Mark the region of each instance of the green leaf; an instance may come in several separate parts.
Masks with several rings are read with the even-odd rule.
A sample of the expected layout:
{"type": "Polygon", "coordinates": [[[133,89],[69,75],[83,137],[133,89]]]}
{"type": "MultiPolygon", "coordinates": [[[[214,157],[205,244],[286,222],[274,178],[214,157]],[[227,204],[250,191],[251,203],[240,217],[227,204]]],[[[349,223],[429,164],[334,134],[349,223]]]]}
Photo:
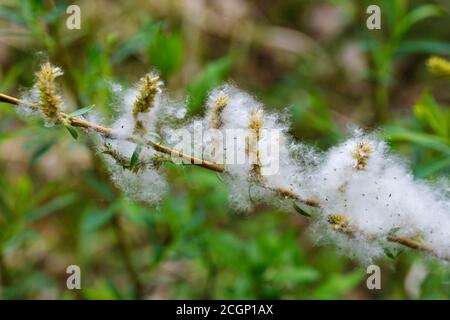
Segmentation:
{"type": "Polygon", "coordinates": [[[77,117],[82,115],[92,110],[95,106],[96,105],[91,105],[93,106],[90,106],[78,109],[73,112],[68,114],[69,117],[77,117]]]}
{"type": "Polygon", "coordinates": [[[135,149],[132,155],[130,160],[129,169],[131,170],[135,167],[138,162],[139,158],[142,148],[140,144],[137,144],[135,149]]]}
{"type": "Polygon", "coordinates": [[[100,179],[96,176],[90,173],[88,173],[84,175],[84,179],[88,185],[97,191],[103,198],[109,200],[107,201],[112,201],[115,197],[115,195],[113,191],[109,185],[100,179]]]}
{"type": "Polygon", "coordinates": [[[444,55],[450,55],[450,43],[442,41],[436,40],[425,39],[421,40],[405,40],[401,42],[397,50],[397,54],[401,55],[405,55],[415,53],[433,54],[444,55]]]}
{"type": "Polygon", "coordinates": [[[18,79],[23,73],[26,68],[26,64],[17,63],[7,69],[9,70],[4,74],[3,73],[1,69],[0,72],[0,90],[3,92],[7,92],[14,88],[16,84],[19,80],[18,79]]]}
{"type": "Polygon", "coordinates": [[[32,165],[41,157],[48,151],[49,151],[54,144],[54,142],[53,141],[49,141],[41,144],[33,153],[30,160],[30,165],[32,165]]]}
{"type": "Polygon", "coordinates": [[[141,31],[137,33],[133,36],[126,40],[121,46],[114,54],[111,59],[114,64],[120,62],[124,60],[130,56],[137,53],[140,50],[147,44],[153,41],[155,35],[161,27],[161,23],[149,21],[143,27],[141,31]]]}
{"type": "Polygon", "coordinates": [[[444,11],[439,7],[435,5],[431,4],[427,4],[416,8],[410,12],[405,16],[395,25],[394,36],[399,39],[414,25],[423,20],[427,18],[441,15],[444,11]]]}
{"type": "Polygon", "coordinates": [[[447,169],[450,169],[450,157],[448,156],[444,156],[436,159],[433,159],[425,163],[419,165],[415,168],[414,173],[416,177],[421,178],[427,178],[437,173],[447,169]]]}
{"type": "Polygon", "coordinates": [[[109,209],[98,211],[87,211],[83,217],[82,224],[82,228],[83,232],[93,232],[97,230],[108,223],[115,215],[117,211],[117,204],[115,203],[107,208],[109,209]]]}
{"type": "Polygon", "coordinates": [[[294,202],[293,201],[293,206],[296,211],[300,214],[304,216],[309,218],[310,216],[311,218],[311,214],[308,213],[304,210],[298,205],[294,202]]]}
{"type": "Polygon", "coordinates": [[[64,124],[64,125],[71,135],[75,140],[78,138],[78,133],[74,127],[73,127],[69,124],[64,124]]]}
{"type": "Polygon", "coordinates": [[[392,250],[388,248],[385,248],[383,249],[386,256],[391,259],[394,260],[403,253],[403,250],[401,249],[396,250],[392,250]]]}
{"type": "Polygon", "coordinates": [[[386,256],[393,260],[395,259],[395,256],[393,252],[387,248],[382,249],[384,250],[386,256]]]}
{"type": "Polygon", "coordinates": [[[164,76],[168,76],[177,70],[182,64],[184,53],[184,47],[183,38],[180,33],[176,33],[165,35],[160,32],[158,32],[154,37],[148,49],[148,55],[150,63],[159,69],[164,76]]]}
{"type": "Polygon", "coordinates": [[[67,194],[59,197],[53,200],[38,208],[30,210],[27,214],[27,220],[30,222],[43,217],[51,213],[66,207],[74,203],[78,198],[76,194],[67,194]]]}
{"type": "Polygon", "coordinates": [[[216,173],[215,172],[216,176],[221,183],[225,184],[225,182],[221,173],[217,172],[216,173]]]}
{"type": "Polygon", "coordinates": [[[420,120],[438,135],[445,139],[449,138],[450,127],[450,123],[449,119],[450,113],[439,106],[439,105],[434,99],[429,91],[430,90],[424,90],[421,100],[415,104],[414,108],[414,112],[417,118],[420,120]]]}
{"type": "Polygon", "coordinates": [[[391,30],[395,29],[395,24],[404,16],[407,10],[407,5],[406,0],[399,0],[395,1],[389,0],[383,0],[381,4],[382,4],[382,14],[384,14],[388,23],[390,31],[391,30]]]}
{"type": "Polygon", "coordinates": [[[0,8],[0,19],[3,19],[22,27],[24,27],[26,26],[26,22],[25,21],[20,14],[18,14],[15,10],[11,10],[6,8],[0,8]]]}
{"type": "Polygon", "coordinates": [[[389,231],[387,235],[388,237],[393,235],[399,231],[400,229],[400,227],[395,227],[390,230],[389,231]]]}
{"type": "Polygon", "coordinates": [[[232,63],[232,58],[227,56],[217,60],[210,62],[201,73],[187,88],[187,92],[189,96],[188,104],[189,112],[194,113],[198,112],[203,104],[205,99],[207,95],[210,90],[218,85],[225,80],[231,69],[232,63]]]}
{"type": "Polygon", "coordinates": [[[386,139],[390,141],[406,141],[431,149],[441,152],[445,154],[450,154],[450,146],[441,138],[435,135],[433,135],[417,132],[403,128],[394,126],[385,127],[381,135],[386,139]]]}

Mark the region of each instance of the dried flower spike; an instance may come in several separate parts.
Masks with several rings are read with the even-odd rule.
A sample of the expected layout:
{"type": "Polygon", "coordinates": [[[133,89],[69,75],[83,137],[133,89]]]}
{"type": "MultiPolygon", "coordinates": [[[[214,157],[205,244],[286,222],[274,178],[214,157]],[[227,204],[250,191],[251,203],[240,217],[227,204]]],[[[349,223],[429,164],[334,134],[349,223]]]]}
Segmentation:
{"type": "Polygon", "coordinates": [[[254,110],[250,113],[248,125],[249,133],[248,141],[247,146],[247,153],[251,160],[252,167],[251,172],[253,176],[257,177],[261,177],[261,162],[259,149],[258,144],[261,138],[261,131],[263,124],[263,109],[254,110]]]}
{"type": "Polygon", "coordinates": [[[327,219],[327,222],[336,230],[344,231],[344,232],[348,230],[348,221],[346,217],[338,214],[330,214],[327,219]]]}
{"type": "Polygon", "coordinates": [[[450,62],[445,59],[435,56],[431,56],[427,61],[427,66],[430,72],[437,75],[446,76],[450,76],[450,62]]]}
{"type": "Polygon", "coordinates": [[[56,91],[55,78],[63,74],[61,69],[52,65],[51,63],[47,62],[41,66],[41,70],[37,74],[37,83],[36,85],[39,92],[40,106],[41,111],[45,118],[48,122],[53,124],[57,123],[61,123],[63,119],[61,112],[61,100],[56,91]]]}
{"type": "Polygon", "coordinates": [[[155,100],[156,95],[160,92],[160,85],[159,76],[155,76],[148,74],[140,79],[140,83],[139,92],[137,97],[133,105],[132,114],[135,120],[135,132],[142,134],[145,132],[144,123],[139,118],[139,114],[144,113],[148,113],[153,105],[155,100]]]}
{"type": "Polygon", "coordinates": [[[210,124],[211,128],[215,129],[219,129],[222,125],[222,120],[221,116],[222,112],[226,106],[227,106],[229,101],[229,97],[225,96],[220,96],[215,100],[210,118],[210,124]]]}
{"type": "Polygon", "coordinates": [[[369,143],[365,142],[359,142],[354,152],[353,153],[353,157],[356,161],[355,168],[358,170],[364,170],[367,165],[367,163],[372,152],[372,147],[369,143]]]}

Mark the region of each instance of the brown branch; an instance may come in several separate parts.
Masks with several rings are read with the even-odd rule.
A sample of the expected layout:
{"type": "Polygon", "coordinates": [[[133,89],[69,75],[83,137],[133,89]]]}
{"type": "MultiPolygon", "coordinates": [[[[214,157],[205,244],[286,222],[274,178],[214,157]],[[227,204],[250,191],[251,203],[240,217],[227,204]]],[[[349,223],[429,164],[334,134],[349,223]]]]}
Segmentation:
{"type": "Polygon", "coordinates": [[[0,93],[0,102],[3,102],[15,105],[19,105],[21,102],[20,100],[14,97],[13,97],[0,93]]]}
{"type": "Polygon", "coordinates": [[[306,199],[302,197],[298,194],[290,190],[283,187],[280,187],[264,186],[268,189],[274,192],[275,192],[275,194],[284,199],[291,199],[305,204],[311,207],[320,208],[322,208],[321,205],[317,199],[313,198],[308,198],[306,199]]]}
{"type": "MultiPolygon", "coordinates": [[[[155,142],[151,140],[146,140],[144,144],[151,147],[157,151],[165,154],[185,160],[191,164],[209,169],[218,172],[223,172],[224,170],[223,166],[214,163],[209,161],[192,156],[155,142]]],[[[61,113],[62,117],[67,118],[71,126],[92,130],[108,138],[117,139],[119,135],[118,135],[110,128],[98,125],[76,117],[71,117],[65,113],[61,113]]],[[[0,93],[0,101],[14,105],[18,105],[24,103],[24,102],[17,98],[0,93]]],[[[134,136],[129,136],[124,139],[126,140],[135,143],[139,140],[134,136]]]]}
{"type": "MultiPolygon", "coordinates": [[[[432,253],[436,255],[437,255],[429,245],[425,244],[423,244],[415,240],[410,239],[401,237],[397,235],[391,235],[387,237],[388,241],[397,243],[410,248],[413,249],[426,252],[432,253]]],[[[449,259],[443,258],[447,260],[449,259]]]]}

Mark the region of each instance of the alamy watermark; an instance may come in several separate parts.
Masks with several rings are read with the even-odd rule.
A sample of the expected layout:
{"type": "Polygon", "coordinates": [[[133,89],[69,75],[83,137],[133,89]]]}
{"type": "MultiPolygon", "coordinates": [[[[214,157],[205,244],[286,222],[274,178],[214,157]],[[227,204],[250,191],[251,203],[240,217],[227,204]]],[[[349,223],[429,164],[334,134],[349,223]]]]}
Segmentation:
{"type": "Polygon", "coordinates": [[[225,129],[221,130],[213,129],[204,130],[202,122],[198,121],[193,124],[193,130],[181,129],[173,130],[169,135],[169,142],[171,142],[175,151],[172,155],[172,161],[177,164],[186,163],[192,163],[192,160],[180,158],[177,153],[179,151],[190,156],[195,157],[194,162],[201,163],[202,159],[207,159],[217,164],[234,165],[247,165],[258,164],[261,168],[261,175],[265,176],[276,175],[279,171],[280,145],[282,137],[281,130],[277,129],[260,129],[257,137],[254,131],[246,129],[225,129]]]}
{"type": "Polygon", "coordinates": [[[66,281],[66,285],[69,290],[72,290],[77,289],[77,290],[81,289],[81,268],[77,265],[69,265],[66,269],[66,273],[69,274],[66,281]]]}
{"type": "Polygon", "coordinates": [[[377,5],[369,5],[366,10],[366,13],[371,15],[367,18],[366,23],[366,25],[369,30],[372,30],[377,29],[377,30],[381,29],[381,8],[377,5]]]}
{"type": "Polygon", "coordinates": [[[66,21],[66,25],[67,29],[72,30],[77,29],[81,29],[81,10],[79,6],[77,5],[71,5],[66,8],[66,13],[69,15],[66,21]]]}
{"type": "Polygon", "coordinates": [[[371,275],[367,278],[366,283],[366,285],[369,290],[380,290],[381,288],[381,270],[379,266],[377,265],[369,265],[366,270],[366,273],[371,275]]]}

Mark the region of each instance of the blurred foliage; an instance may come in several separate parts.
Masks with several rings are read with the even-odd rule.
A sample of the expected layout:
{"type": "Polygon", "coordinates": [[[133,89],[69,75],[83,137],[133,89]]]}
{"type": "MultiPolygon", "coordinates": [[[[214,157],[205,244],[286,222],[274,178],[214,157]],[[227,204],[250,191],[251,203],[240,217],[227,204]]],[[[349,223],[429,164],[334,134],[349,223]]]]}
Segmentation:
{"type": "MultiPolygon", "coordinates": [[[[427,74],[424,61],[431,54],[450,56],[449,1],[358,1],[340,0],[318,1],[211,1],[205,6],[199,1],[74,1],[81,7],[82,29],[68,31],[65,26],[67,1],[26,0],[22,1],[3,0],[0,6],[0,92],[19,95],[22,87],[31,85],[37,65],[46,57],[65,68],[63,89],[73,109],[95,105],[97,110],[109,115],[115,102],[111,84],[131,84],[150,68],[157,68],[175,96],[183,100],[186,93],[190,115],[199,114],[210,89],[228,80],[253,93],[271,108],[291,118],[291,135],[318,148],[327,148],[344,139],[350,123],[370,130],[378,128],[379,134],[388,140],[394,149],[408,159],[415,176],[435,182],[439,177],[448,183],[450,144],[449,80],[427,74]],[[369,4],[378,4],[382,9],[382,30],[369,30],[365,27],[366,9],[369,4]]],[[[351,261],[332,247],[316,247],[304,231],[308,224],[302,215],[280,213],[276,208],[262,207],[244,216],[228,208],[226,187],[215,174],[198,168],[166,166],[172,190],[158,207],[148,207],[125,199],[112,185],[103,165],[93,154],[90,138],[82,134],[76,142],[60,129],[46,129],[39,120],[24,123],[9,106],[1,104],[0,111],[0,294],[2,298],[122,299],[139,298],[176,298],[355,299],[402,298],[450,299],[450,273],[447,267],[407,251],[394,260],[378,261],[382,268],[382,290],[367,291],[365,267],[351,261]],[[82,291],[66,290],[66,267],[71,264],[80,265],[82,272],[82,291]],[[424,266],[424,281],[412,271],[424,266]]]]}

